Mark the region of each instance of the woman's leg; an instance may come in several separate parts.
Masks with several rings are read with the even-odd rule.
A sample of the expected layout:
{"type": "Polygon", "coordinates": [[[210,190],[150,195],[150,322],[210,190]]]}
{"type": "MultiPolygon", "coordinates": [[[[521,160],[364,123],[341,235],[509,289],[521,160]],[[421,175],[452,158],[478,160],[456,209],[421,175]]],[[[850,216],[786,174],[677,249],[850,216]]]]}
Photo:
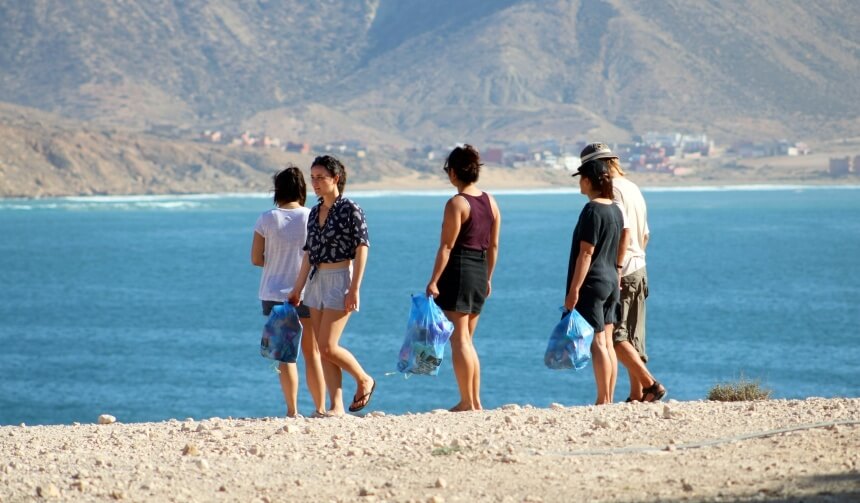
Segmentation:
{"type": "Polygon", "coordinates": [[[321,414],[325,412],[325,384],[320,355],[316,339],[312,321],[303,317],[300,321],[303,327],[303,336],[301,342],[302,353],[305,361],[305,368],[306,382],[313,401],[316,413],[321,414]]]}
{"type": "Polygon", "coordinates": [[[606,334],[605,339],[610,365],[610,378],[608,392],[609,403],[614,402],[614,396],[617,379],[618,366],[616,353],[614,347],[612,336],[614,329],[614,324],[606,324],[604,332],[606,334]]]}
{"type": "Polygon", "coordinates": [[[296,417],[297,413],[297,402],[298,380],[297,366],[296,363],[287,363],[281,362],[279,365],[279,378],[287,408],[287,417],[296,417]]]}
{"type": "Polygon", "coordinates": [[[472,378],[473,408],[476,410],[482,410],[482,406],[480,398],[480,363],[476,348],[474,346],[474,338],[479,317],[479,314],[471,314],[469,318],[469,327],[470,341],[473,353],[475,370],[472,378]]]}
{"type": "Polygon", "coordinates": [[[322,357],[320,346],[320,335],[322,332],[323,311],[311,308],[310,310],[314,336],[317,341],[317,347],[320,352],[320,359],[325,387],[327,388],[329,397],[329,411],[335,414],[343,415],[342,392],[342,381],[339,367],[322,357]]]}
{"type": "Polygon", "coordinates": [[[599,405],[609,403],[609,386],[611,377],[610,358],[606,348],[605,331],[595,333],[591,347],[593,364],[597,394],[596,404],[599,405]]]}
{"type": "Polygon", "coordinates": [[[474,410],[477,401],[474,395],[474,385],[477,356],[473,346],[469,329],[469,314],[450,311],[445,311],[446,316],[454,324],[454,330],[451,337],[452,360],[460,394],[460,401],[450,411],[461,411],[474,410]]]}
{"type": "Polygon", "coordinates": [[[375,382],[364,370],[354,356],[346,349],[339,345],[339,341],[350,315],[345,311],[325,309],[320,312],[320,325],[315,326],[325,379],[329,392],[331,403],[330,413],[337,415],[344,414],[342,391],[342,371],[346,371],[355,379],[357,387],[355,397],[365,397],[365,402],[375,382]]]}

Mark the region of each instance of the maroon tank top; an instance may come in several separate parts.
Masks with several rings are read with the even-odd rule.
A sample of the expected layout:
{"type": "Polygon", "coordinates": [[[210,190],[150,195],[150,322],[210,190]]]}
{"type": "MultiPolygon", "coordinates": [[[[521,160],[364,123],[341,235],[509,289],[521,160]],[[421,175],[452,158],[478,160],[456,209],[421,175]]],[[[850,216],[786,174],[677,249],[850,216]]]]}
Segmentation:
{"type": "Polygon", "coordinates": [[[482,192],[480,196],[474,196],[462,193],[457,194],[466,199],[470,206],[470,216],[461,226],[459,234],[455,242],[454,249],[462,248],[471,250],[486,251],[489,246],[490,235],[494,219],[489,197],[486,192],[482,192]]]}

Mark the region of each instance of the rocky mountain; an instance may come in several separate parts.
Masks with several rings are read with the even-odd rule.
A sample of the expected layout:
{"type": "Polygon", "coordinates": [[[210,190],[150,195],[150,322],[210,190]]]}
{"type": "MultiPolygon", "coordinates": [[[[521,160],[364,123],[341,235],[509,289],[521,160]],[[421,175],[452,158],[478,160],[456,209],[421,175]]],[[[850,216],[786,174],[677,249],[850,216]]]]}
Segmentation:
{"type": "MultiPolygon", "coordinates": [[[[270,148],[224,146],[179,139],[168,139],[150,134],[117,129],[107,129],[102,126],[79,122],[29,108],[0,104],[0,197],[39,197],[77,195],[166,194],[230,192],[266,192],[271,188],[271,175],[291,163],[305,168],[311,161],[313,155],[288,152],[270,148]]],[[[386,176],[398,177],[409,174],[408,170],[395,162],[383,160],[372,163],[362,160],[353,160],[349,165],[351,178],[367,182],[386,176]]]]}
{"type": "MultiPolygon", "coordinates": [[[[640,131],[669,129],[704,132],[720,141],[793,137],[811,140],[860,135],[860,3],[853,0],[494,0],[147,0],[10,0],[0,3],[0,102],[51,113],[38,120],[47,128],[69,119],[63,130],[118,131],[129,138],[160,127],[272,130],[286,138],[317,142],[354,138],[376,145],[444,144],[467,140],[480,145],[496,141],[553,138],[563,141],[598,138],[621,141],[640,131]]],[[[8,171],[12,141],[0,147],[0,170],[8,171]]]]}

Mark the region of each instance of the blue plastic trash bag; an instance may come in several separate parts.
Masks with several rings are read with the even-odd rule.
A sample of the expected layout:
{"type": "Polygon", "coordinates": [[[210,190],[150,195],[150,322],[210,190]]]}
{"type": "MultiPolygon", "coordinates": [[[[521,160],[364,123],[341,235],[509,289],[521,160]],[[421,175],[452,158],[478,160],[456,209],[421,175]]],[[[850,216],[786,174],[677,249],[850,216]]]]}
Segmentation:
{"type": "Polygon", "coordinates": [[[398,371],[408,374],[437,375],[444,355],[445,346],[453,331],[453,324],[447,319],[442,311],[435,303],[432,297],[412,295],[412,305],[404,342],[401,348],[397,367],[398,371]]]}
{"type": "Polygon", "coordinates": [[[590,348],[594,337],[594,328],[574,309],[563,317],[555,327],[550,337],[545,354],[545,365],[551,369],[574,369],[579,370],[586,367],[591,358],[591,352],[590,348]]]}
{"type": "Polygon", "coordinates": [[[286,363],[296,363],[302,332],[302,328],[297,311],[292,305],[286,303],[282,305],[275,305],[272,310],[263,330],[260,346],[261,356],[286,363]]]}

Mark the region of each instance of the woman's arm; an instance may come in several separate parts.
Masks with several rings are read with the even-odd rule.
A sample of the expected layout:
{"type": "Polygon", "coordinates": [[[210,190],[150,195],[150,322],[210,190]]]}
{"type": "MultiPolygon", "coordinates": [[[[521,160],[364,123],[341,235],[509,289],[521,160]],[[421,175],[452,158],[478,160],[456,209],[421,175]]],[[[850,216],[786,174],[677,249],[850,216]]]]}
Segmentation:
{"type": "Polygon", "coordinates": [[[494,198],[489,196],[494,218],[493,227],[492,225],[487,256],[488,273],[487,294],[489,298],[492,290],[492,278],[495,266],[497,262],[498,254],[500,232],[501,218],[500,211],[494,198]]]}
{"type": "Polygon", "coordinates": [[[349,288],[345,296],[345,308],[347,312],[358,311],[360,307],[360,288],[365,270],[369,250],[367,245],[361,243],[356,249],[353,261],[353,267],[351,283],[349,288]]]}
{"type": "Polygon", "coordinates": [[[572,278],[568,293],[565,299],[565,309],[569,311],[573,310],[579,298],[579,291],[590,268],[593,254],[595,249],[594,245],[585,241],[580,241],[580,251],[577,257],[574,274],[572,278]]]}
{"type": "Polygon", "coordinates": [[[265,238],[257,232],[255,231],[252,243],[251,254],[251,261],[253,265],[263,267],[265,263],[264,250],[265,252],[265,238]]]}
{"type": "Polygon", "coordinates": [[[439,295],[437,283],[448,262],[451,250],[454,246],[462,224],[462,215],[464,211],[464,206],[468,207],[468,203],[461,197],[454,196],[446,204],[444,212],[439,248],[438,248],[431,277],[426,288],[426,294],[435,298],[439,295]]]}
{"type": "Polygon", "coordinates": [[[288,303],[298,306],[301,300],[301,293],[305,286],[310,269],[309,255],[307,251],[303,255],[302,262],[296,281],[292,290],[287,299],[288,303]]]}

